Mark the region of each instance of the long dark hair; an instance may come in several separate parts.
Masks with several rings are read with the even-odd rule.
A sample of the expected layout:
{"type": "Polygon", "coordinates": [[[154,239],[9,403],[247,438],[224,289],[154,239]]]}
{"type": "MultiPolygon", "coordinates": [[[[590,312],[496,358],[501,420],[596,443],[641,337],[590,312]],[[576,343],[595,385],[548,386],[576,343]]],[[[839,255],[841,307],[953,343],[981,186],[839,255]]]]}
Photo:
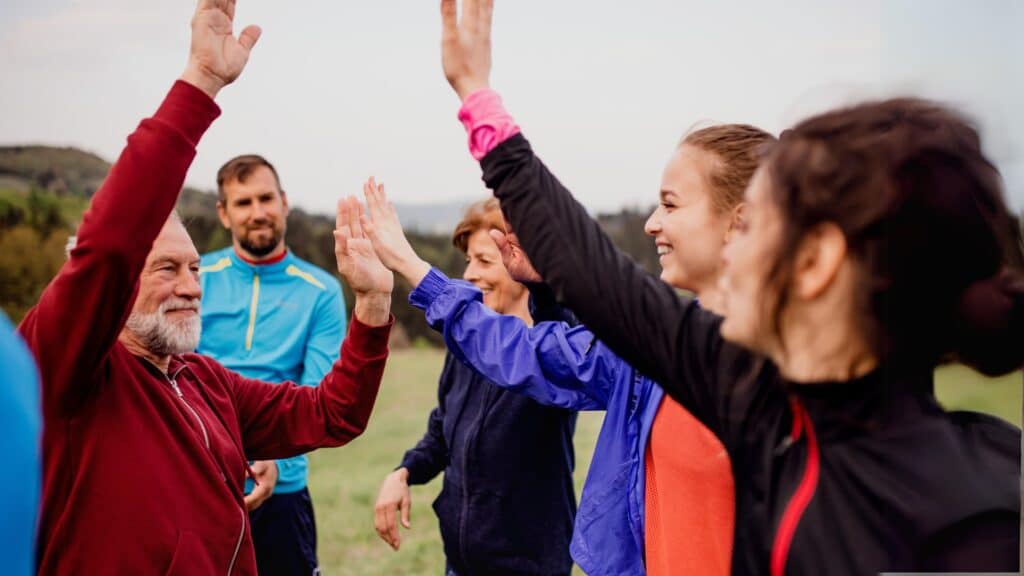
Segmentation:
{"type": "MultiPolygon", "coordinates": [[[[982,152],[978,133],[962,115],[933,102],[915,99],[893,99],[867,103],[813,117],[784,132],[765,159],[774,201],[785,223],[781,246],[769,280],[781,289],[791,274],[791,257],[804,234],[820,223],[833,223],[843,231],[851,254],[864,271],[865,281],[860,297],[870,340],[883,361],[920,369],[957,359],[987,374],[1003,374],[1024,366],[1024,252],[1019,225],[1006,207],[999,173],[982,152]]],[[[775,302],[776,319],[784,302],[775,302]]]]}

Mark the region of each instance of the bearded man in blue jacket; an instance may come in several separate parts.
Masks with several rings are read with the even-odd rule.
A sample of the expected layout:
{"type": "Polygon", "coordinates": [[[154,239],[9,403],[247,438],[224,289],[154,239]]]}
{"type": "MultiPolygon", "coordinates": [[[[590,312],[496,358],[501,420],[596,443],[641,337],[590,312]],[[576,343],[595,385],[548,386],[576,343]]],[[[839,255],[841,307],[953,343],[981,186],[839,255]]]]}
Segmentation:
{"type": "MultiPolygon", "coordinates": [[[[287,249],[285,238],[288,203],[275,168],[259,155],[242,155],[229,161],[218,171],[218,215],[223,226],[231,232],[232,246],[202,256],[200,274],[203,296],[201,311],[202,335],[198,350],[244,376],[271,382],[292,381],[311,386],[317,385],[337,358],[345,330],[345,305],[339,282],[331,274],[303,260],[287,249]]],[[[315,574],[318,568],[314,514],[307,486],[308,459],[305,455],[276,461],[257,461],[251,465],[257,480],[247,479],[246,492],[258,567],[260,574],[315,574]]]]}

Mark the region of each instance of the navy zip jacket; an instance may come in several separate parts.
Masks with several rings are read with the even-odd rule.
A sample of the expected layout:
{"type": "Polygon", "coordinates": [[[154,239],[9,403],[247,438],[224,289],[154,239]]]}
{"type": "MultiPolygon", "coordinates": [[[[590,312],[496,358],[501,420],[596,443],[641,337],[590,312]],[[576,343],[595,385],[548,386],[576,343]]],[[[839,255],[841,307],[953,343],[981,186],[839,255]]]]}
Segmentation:
{"type": "Polygon", "coordinates": [[[401,465],[409,470],[409,484],[424,484],[444,471],[442,491],[432,505],[438,518],[447,561],[461,576],[486,575],[542,575],[569,574],[572,564],[569,549],[576,509],[573,481],[574,455],[572,440],[576,419],[575,411],[544,406],[523,396],[498,388],[448,353],[440,379],[437,406],[430,414],[427,431],[418,444],[404,455],[401,465]]]}
{"type": "Polygon", "coordinates": [[[657,383],[721,438],[733,464],[736,492],[736,527],[733,562],[734,574],[865,575],[888,571],[1017,571],[1020,522],[1020,429],[985,414],[945,411],[933,396],[931,370],[905,374],[883,366],[853,381],[800,384],[784,380],[773,363],[720,338],[720,320],[648,273],[619,251],[582,207],[537,158],[522,135],[514,135],[489,152],[482,160],[485,181],[494,192],[534,265],[558,296],[600,340],[657,383]]]}

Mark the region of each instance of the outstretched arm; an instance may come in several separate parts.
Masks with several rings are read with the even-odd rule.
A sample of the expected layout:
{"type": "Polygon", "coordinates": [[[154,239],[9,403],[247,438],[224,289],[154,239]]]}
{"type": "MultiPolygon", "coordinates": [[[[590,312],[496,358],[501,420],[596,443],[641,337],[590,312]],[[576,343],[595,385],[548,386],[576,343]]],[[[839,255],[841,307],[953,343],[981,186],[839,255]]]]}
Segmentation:
{"type": "Polygon", "coordinates": [[[338,201],[335,237],[335,247],[338,269],[356,295],[351,328],[341,347],[340,357],[318,387],[300,386],[295,384],[275,385],[234,376],[235,394],[246,454],[258,459],[291,457],[320,447],[337,446],[348,442],[365,430],[377,395],[388,353],[387,342],[391,323],[390,306],[393,277],[376,256],[359,223],[360,206],[351,198],[338,201]]]}
{"type": "Polygon", "coordinates": [[[443,333],[449,351],[461,361],[498,386],[532,398],[542,404],[574,410],[600,410],[606,408],[612,387],[630,372],[629,367],[609,350],[596,342],[594,336],[584,327],[571,328],[563,322],[542,322],[530,327],[518,317],[498,314],[483,304],[481,291],[469,283],[451,280],[433,268],[410,295],[410,303],[426,312],[427,320],[431,327],[443,333]]]}
{"type": "Polygon", "coordinates": [[[199,140],[220,111],[211,98],[239,76],[260,33],[257,27],[248,27],[236,39],[232,34],[235,1],[200,0],[192,21],[192,41],[187,67],[154,116],[141,122],[92,200],[77,235],[77,244],[64,266],[43,293],[37,306],[27,315],[20,328],[35,355],[42,376],[44,413],[48,416],[71,416],[95,389],[95,374],[116,342],[135,298],[135,287],[150,248],[174,206],[199,140]]]}
{"type": "Polygon", "coordinates": [[[623,363],[610,352],[606,357],[590,353],[595,339],[584,328],[569,334],[565,323],[544,322],[531,329],[520,319],[495,313],[484,305],[479,290],[464,282],[453,282],[418,257],[408,243],[394,208],[386,199],[383,189],[371,179],[364,188],[368,209],[361,222],[385,264],[404,275],[414,287],[409,299],[413,305],[425,310],[430,325],[443,333],[450,352],[473,369],[496,384],[531,397],[544,404],[573,409],[602,409],[606,406],[608,391],[623,363]]]}

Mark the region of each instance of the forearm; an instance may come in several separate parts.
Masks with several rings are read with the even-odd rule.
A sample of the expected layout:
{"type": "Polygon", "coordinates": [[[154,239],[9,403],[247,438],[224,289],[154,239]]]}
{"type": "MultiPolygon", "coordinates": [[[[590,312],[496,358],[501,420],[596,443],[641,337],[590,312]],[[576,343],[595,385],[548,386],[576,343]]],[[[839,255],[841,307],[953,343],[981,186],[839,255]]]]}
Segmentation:
{"type": "Polygon", "coordinates": [[[288,383],[277,385],[236,377],[235,392],[247,455],[254,458],[262,459],[291,457],[317,448],[343,445],[365,430],[377,396],[388,354],[387,345],[391,322],[376,326],[365,325],[356,317],[341,348],[340,357],[318,387],[299,386],[288,383]]]}
{"type": "Polygon", "coordinates": [[[410,295],[410,304],[425,311],[428,324],[443,334],[449,351],[461,361],[496,385],[527,396],[543,404],[577,410],[602,409],[606,406],[608,389],[615,376],[614,364],[588,354],[594,339],[586,330],[570,331],[564,323],[546,322],[530,328],[518,317],[497,314],[482,303],[482,295],[478,288],[464,282],[452,281],[436,270],[432,270],[410,295]]]}
{"type": "Polygon", "coordinates": [[[404,261],[393,270],[401,276],[414,288],[420,284],[431,268],[430,264],[413,254],[414,257],[404,261]]]}
{"type": "Polygon", "coordinates": [[[77,245],[55,279],[44,291],[37,306],[29,313],[21,328],[36,356],[43,377],[44,407],[48,413],[55,410],[65,414],[82,400],[93,380],[92,376],[115,342],[130,311],[136,283],[150,248],[173,208],[200,138],[219,113],[219,109],[208,97],[191,86],[179,82],[174,85],[154,116],[142,121],[92,200],[78,232],[77,245]],[[68,317],[76,317],[76,322],[68,323],[68,317]]]}

